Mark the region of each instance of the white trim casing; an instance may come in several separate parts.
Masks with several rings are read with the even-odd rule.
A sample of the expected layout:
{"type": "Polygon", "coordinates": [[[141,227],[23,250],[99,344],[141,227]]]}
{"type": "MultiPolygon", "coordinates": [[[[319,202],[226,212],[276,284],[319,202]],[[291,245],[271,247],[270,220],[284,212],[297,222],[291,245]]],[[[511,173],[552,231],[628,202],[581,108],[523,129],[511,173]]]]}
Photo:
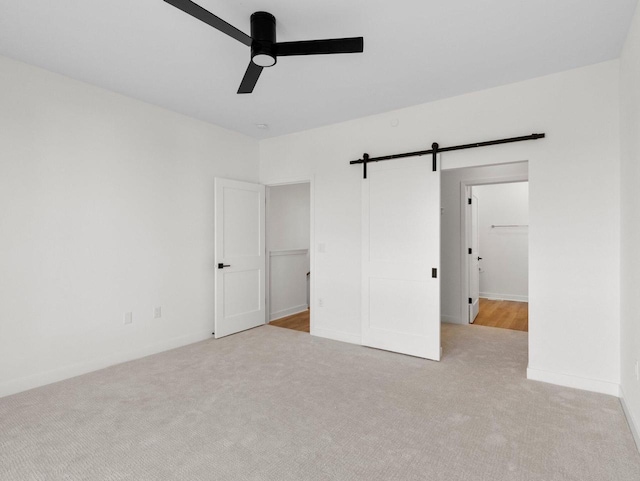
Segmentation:
{"type": "Polygon", "coordinates": [[[628,423],[631,432],[635,441],[637,449],[640,453],[640,424],[633,417],[632,412],[628,408],[625,398],[624,393],[622,386],[620,386],[620,402],[628,423]]]}
{"type": "Polygon", "coordinates": [[[306,255],[310,251],[307,249],[293,249],[291,250],[280,250],[270,251],[269,254],[270,257],[279,256],[306,255]]]}
{"type": "Polygon", "coordinates": [[[441,315],[441,322],[447,323],[458,324],[467,324],[469,323],[465,320],[461,321],[460,319],[453,316],[445,315],[441,315]]]}
{"type": "Polygon", "coordinates": [[[507,294],[494,293],[490,293],[480,292],[478,297],[491,300],[500,300],[520,302],[528,302],[528,296],[523,296],[507,294]]]}
{"type": "Polygon", "coordinates": [[[212,339],[212,328],[205,331],[194,333],[163,341],[143,348],[130,351],[118,351],[100,359],[68,365],[61,368],[19,379],[15,379],[0,385],[0,398],[68,379],[99,370],[116,365],[198,342],[212,339]]]}
{"type": "Polygon", "coordinates": [[[270,314],[270,321],[278,320],[279,319],[296,314],[307,311],[309,307],[305,304],[303,305],[295,306],[290,308],[284,309],[270,314]]]}
{"type": "Polygon", "coordinates": [[[527,370],[527,379],[535,381],[539,381],[557,385],[610,395],[620,397],[620,388],[619,384],[612,382],[586,378],[577,376],[529,368],[527,370]]]}
{"type": "Polygon", "coordinates": [[[311,330],[311,335],[323,338],[354,344],[358,345],[362,345],[362,340],[360,335],[339,331],[327,329],[315,328],[312,325],[311,330]]]}

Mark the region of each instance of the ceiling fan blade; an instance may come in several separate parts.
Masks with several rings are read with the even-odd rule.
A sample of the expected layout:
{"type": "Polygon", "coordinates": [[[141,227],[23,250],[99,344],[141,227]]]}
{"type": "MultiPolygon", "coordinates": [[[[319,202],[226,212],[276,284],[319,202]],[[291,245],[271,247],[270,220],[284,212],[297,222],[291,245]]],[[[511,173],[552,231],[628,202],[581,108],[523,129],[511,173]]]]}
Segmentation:
{"type": "Polygon", "coordinates": [[[200,6],[189,0],[164,0],[165,2],[170,4],[186,13],[226,34],[250,47],[253,39],[248,35],[218,17],[200,6]]]}
{"type": "Polygon", "coordinates": [[[283,42],[275,44],[277,56],[314,55],[319,54],[359,53],[363,52],[364,44],[363,37],[317,40],[289,42],[283,42]]]}
{"type": "Polygon", "coordinates": [[[242,80],[242,81],[237,93],[240,94],[252,93],[262,71],[263,67],[257,65],[251,61],[250,61],[249,65],[242,80]]]}

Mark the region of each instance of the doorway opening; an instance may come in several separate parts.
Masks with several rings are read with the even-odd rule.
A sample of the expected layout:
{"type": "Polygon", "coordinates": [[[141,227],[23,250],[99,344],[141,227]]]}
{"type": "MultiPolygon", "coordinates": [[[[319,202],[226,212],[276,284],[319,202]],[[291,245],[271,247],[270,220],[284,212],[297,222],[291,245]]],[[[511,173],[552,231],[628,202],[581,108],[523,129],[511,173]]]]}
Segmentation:
{"type": "Polygon", "coordinates": [[[267,322],[271,325],[309,333],[311,324],[310,313],[311,281],[310,236],[311,228],[311,190],[310,181],[266,186],[266,226],[267,274],[266,278],[267,322]]]}
{"type": "Polygon", "coordinates": [[[468,280],[469,323],[479,325],[517,330],[528,332],[528,182],[524,181],[469,185],[464,186],[467,195],[466,235],[468,248],[467,267],[469,271],[468,280]]]}
{"type": "Polygon", "coordinates": [[[482,325],[528,331],[528,163],[524,161],[504,164],[450,169],[442,171],[441,263],[442,269],[441,318],[443,322],[467,325],[482,325]]]}

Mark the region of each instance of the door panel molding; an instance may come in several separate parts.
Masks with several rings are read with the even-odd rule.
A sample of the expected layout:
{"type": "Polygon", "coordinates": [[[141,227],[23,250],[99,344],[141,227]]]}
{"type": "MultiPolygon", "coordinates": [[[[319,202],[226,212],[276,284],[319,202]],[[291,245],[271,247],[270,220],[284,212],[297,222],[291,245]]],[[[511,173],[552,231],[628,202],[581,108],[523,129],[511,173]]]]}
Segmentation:
{"type": "Polygon", "coordinates": [[[214,264],[216,268],[215,281],[215,308],[214,331],[215,338],[219,338],[264,324],[266,319],[265,298],[265,271],[266,261],[265,238],[265,189],[263,185],[215,177],[215,255],[214,264]]]}
{"type": "Polygon", "coordinates": [[[433,172],[430,163],[420,157],[402,159],[392,163],[382,163],[369,166],[367,178],[362,181],[362,345],[434,360],[440,360],[440,276],[432,277],[432,269],[440,270],[440,171],[433,172]]]}

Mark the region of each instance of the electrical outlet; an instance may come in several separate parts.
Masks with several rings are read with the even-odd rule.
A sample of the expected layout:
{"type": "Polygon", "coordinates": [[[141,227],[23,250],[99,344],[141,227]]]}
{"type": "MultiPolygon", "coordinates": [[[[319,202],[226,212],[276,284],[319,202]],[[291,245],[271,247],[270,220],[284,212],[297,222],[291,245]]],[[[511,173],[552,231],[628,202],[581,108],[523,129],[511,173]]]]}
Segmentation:
{"type": "Polygon", "coordinates": [[[154,310],[154,319],[160,319],[162,315],[161,311],[161,307],[155,307],[154,310]]]}
{"type": "Polygon", "coordinates": [[[322,298],[318,298],[318,307],[320,308],[324,307],[324,299],[322,298]]]}
{"type": "Polygon", "coordinates": [[[124,315],[124,323],[125,325],[132,324],[133,320],[133,313],[131,312],[126,312],[124,315]]]}

